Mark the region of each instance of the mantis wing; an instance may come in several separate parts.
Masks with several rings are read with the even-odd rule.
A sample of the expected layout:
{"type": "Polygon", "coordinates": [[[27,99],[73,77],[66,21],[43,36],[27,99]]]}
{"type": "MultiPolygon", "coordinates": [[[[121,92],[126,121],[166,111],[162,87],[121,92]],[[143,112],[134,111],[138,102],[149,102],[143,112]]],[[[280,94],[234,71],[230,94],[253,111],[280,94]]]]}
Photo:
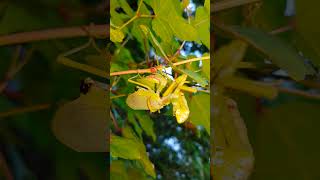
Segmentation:
{"type": "Polygon", "coordinates": [[[59,141],[71,148],[79,152],[106,152],[108,147],[107,146],[107,129],[108,131],[107,122],[108,115],[107,112],[107,93],[94,87],[95,88],[91,88],[88,94],[81,96],[77,99],[66,104],[59,108],[54,117],[52,124],[52,129],[54,134],[59,141]]]}
{"type": "Polygon", "coordinates": [[[173,95],[176,96],[172,98],[173,109],[173,113],[176,117],[178,123],[182,123],[186,121],[188,119],[190,111],[189,112],[189,108],[186,99],[184,95],[185,94],[181,92],[177,92],[178,95],[173,95]]]}
{"type": "Polygon", "coordinates": [[[154,112],[162,108],[163,107],[162,102],[162,101],[159,95],[151,90],[141,89],[140,89],[135,92],[129,95],[127,98],[126,102],[129,107],[135,110],[149,110],[152,112],[154,112]]]}

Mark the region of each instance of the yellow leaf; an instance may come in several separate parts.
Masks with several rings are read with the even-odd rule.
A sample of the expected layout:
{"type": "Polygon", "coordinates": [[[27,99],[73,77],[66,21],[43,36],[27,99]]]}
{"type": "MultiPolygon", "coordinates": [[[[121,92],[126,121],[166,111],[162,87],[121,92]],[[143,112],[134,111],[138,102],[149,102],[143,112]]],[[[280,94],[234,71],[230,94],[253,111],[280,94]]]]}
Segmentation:
{"type": "Polygon", "coordinates": [[[162,108],[163,107],[161,98],[160,98],[159,94],[156,93],[151,90],[142,89],[142,88],[133,93],[128,96],[126,102],[129,107],[135,110],[149,110],[152,112],[154,112],[162,108]]]}
{"type": "Polygon", "coordinates": [[[123,41],[124,37],[124,35],[122,31],[113,29],[111,27],[110,32],[110,37],[111,41],[116,43],[117,42],[121,43],[123,41]]]}
{"type": "Polygon", "coordinates": [[[172,99],[173,109],[173,113],[176,117],[178,123],[180,123],[180,124],[184,122],[188,119],[190,111],[189,112],[189,108],[186,99],[184,95],[184,93],[180,92],[179,91],[177,96],[176,94],[177,97],[172,99]]]}

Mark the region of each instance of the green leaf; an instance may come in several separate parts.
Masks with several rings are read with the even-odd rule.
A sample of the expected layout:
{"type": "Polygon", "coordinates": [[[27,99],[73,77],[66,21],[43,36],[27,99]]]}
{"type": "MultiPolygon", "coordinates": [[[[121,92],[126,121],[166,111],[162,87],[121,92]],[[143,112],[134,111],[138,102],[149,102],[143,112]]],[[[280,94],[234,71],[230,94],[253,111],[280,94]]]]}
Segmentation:
{"type": "Polygon", "coordinates": [[[310,75],[314,74],[313,70],[304,63],[304,59],[295,51],[295,49],[288,44],[282,41],[278,38],[262,31],[255,29],[245,27],[233,26],[223,26],[219,25],[219,28],[227,32],[232,34],[241,39],[247,42],[260,51],[269,57],[272,62],[287,72],[293,79],[298,81],[304,79],[306,75],[310,75]]]}
{"type": "Polygon", "coordinates": [[[135,118],[134,113],[134,111],[130,110],[128,113],[128,120],[133,126],[135,130],[135,131],[138,135],[141,140],[142,138],[142,130],[135,118]]]}
{"type": "Polygon", "coordinates": [[[112,161],[110,168],[110,179],[119,180],[128,180],[128,177],[126,167],[124,161],[120,160],[116,160],[112,161]]]}
{"type": "Polygon", "coordinates": [[[116,30],[112,28],[110,30],[110,40],[113,42],[117,43],[117,42],[121,43],[123,41],[124,37],[125,37],[123,32],[119,30],[116,30]]]}
{"type": "Polygon", "coordinates": [[[297,46],[302,46],[302,47],[306,46],[306,48],[302,49],[304,54],[309,57],[310,57],[313,62],[319,66],[320,66],[320,48],[319,44],[320,40],[319,31],[320,33],[320,27],[319,23],[315,23],[315,20],[319,19],[320,17],[318,8],[320,4],[318,1],[316,1],[312,3],[305,3],[301,0],[297,0],[296,3],[296,8],[297,32],[301,38],[300,44],[297,46]]]}
{"type": "Polygon", "coordinates": [[[210,94],[199,93],[201,94],[194,95],[191,100],[189,107],[190,107],[190,114],[189,119],[193,124],[203,126],[210,135],[210,94]]]}
{"type": "Polygon", "coordinates": [[[317,155],[320,150],[320,145],[316,141],[320,134],[318,128],[320,124],[318,117],[320,117],[319,104],[317,101],[288,101],[284,101],[273,107],[268,107],[262,116],[258,116],[254,118],[254,121],[261,122],[269,122],[267,123],[258,123],[253,130],[260,133],[254,135],[253,142],[255,144],[261,144],[255,147],[255,154],[260,154],[255,158],[260,159],[255,162],[255,172],[252,178],[261,180],[278,179],[280,175],[282,179],[318,179],[319,175],[319,172],[317,168],[320,157],[317,155]],[[290,149],[290,156],[288,156],[288,149],[290,149]],[[292,173],[293,169],[297,171],[297,173],[292,173]],[[277,163],[274,163],[274,159],[277,159],[277,163]]]}
{"type": "Polygon", "coordinates": [[[199,38],[205,46],[209,49],[210,49],[210,11],[207,11],[205,7],[198,7],[196,11],[195,21],[192,21],[192,25],[197,29],[197,31],[199,38]]]}
{"type": "Polygon", "coordinates": [[[130,17],[134,16],[134,12],[129,5],[126,0],[118,0],[119,2],[119,4],[126,14],[130,16],[130,17]]]}
{"type": "MultiPolygon", "coordinates": [[[[202,63],[202,72],[207,79],[210,80],[210,59],[208,60],[203,60],[202,63]]],[[[206,54],[202,55],[204,56],[209,55],[207,52],[206,54]]]]}
{"type": "MultiPolygon", "coordinates": [[[[112,0],[110,6],[110,10],[111,20],[110,18],[111,22],[110,21],[111,25],[114,25],[119,27],[124,24],[124,22],[128,21],[128,20],[132,17],[128,15],[123,13],[119,13],[115,10],[118,8],[121,8],[121,6],[118,0],[112,0]]],[[[121,30],[126,33],[129,30],[127,29],[129,28],[125,27],[121,30]]]]}
{"type": "Polygon", "coordinates": [[[112,157],[118,157],[126,159],[134,160],[135,159],[141,159],[142,157],[140,153],[139,148],[141,146],[140,143],[132,139],[122,137],[111,134],[111,138],[110,151],[112,157]]]}
{"type": "Polygon", "coordinates": [[[141,158],[138,160],[139,162],[143,167],[146,173],[154,178],[156,176],[154,167],[153,163],[149,160],[148,154],[147,154],[145,146],[142,141],[137,138],[134,134],[134,133],[131,128],[127,127],[126,126],[123,130],[123,135],[127,138],[134,140],[135,142],[139,144],[139,145],[140,146],[136,147],[139,151],[140,155],[141,158]]]}
{"type": "Polygon", "coordinates": [[[200,74],[187,69],[176,68],[174,69],[181,73],[188,75],[189,77],[195,81],[201,85],[199,86],[206,87],[208,85],[208,81],[202,76],[200,74]]]}
{"type": "Polygon", "coordinates": [[[1,20],[0,27],[0,34],[7,34],[15,32],[24,31],[30,31],[35,29],[44,28],[45,28],[43,22],[39,17],[35,16],[34,16],[30,13],[24,8],[17,6],[14,5],[14,3],[10,3],[7,7],[1,20]]]}
{"type": "MultiPolygon", "coordinates": [[[[133,24],[131,30],[131,35],[135,37],[140,44],[141,49],[146,53],[148,53],[149,47],[149,43],[147,43],[148,41],[148,36],[144,35],[140,28],[140,25],[147,25],[149,26],[151,24],[152,20],[151,18],[139,18],[135,20],[134,19],[133,24]],[[145,46],[146,44],[146,49],[148,50],[145,50],[145,46]],[[148,52],[145,52],[146,51],[148,52]]],[[[140,13],[143,14],[150,14],[149,10],[147,8],[144,3],[141,6],[140,13]]]]}
{"type": "Polygon", "coordinates": [[[127,171],[127,173],[130,178],[130,180],[147,180],[147,179],[144,173],[142,172],[144,171],[141,171],[135,168],[128,168],[127,171]]]}
{"type": "Polygon", "coordinates": [[[167,42],[171,42],[173,38],[173,34],[171,30],[172,29],[166,28],[168,27],[168,23],[167,22],[162,20],[158,18],[155,18],[152,22],[152,27],[153,29],[161,39],[162,41],[167,42]]]}
{"type": "Polygon", "coordinates": [[[156,177],[155,169],[153,163],[150,161],[148,156],[144,148],[143,152],[145,152],[140,155],[142,155],[142,159],[141,157],[140,162],[144,168],[145,172],[149,175],[154,178],[156,177]]]}
{"type": "Polygon", "coordinates": [[[149,114],[146,113],[148,112],[142,111],[135,111],[135,115],[139,122],[142,128],[148,136],[152,137],[153,141],[157,140],[156,139],[156,136],[154,132],[153,123],[153,121],[151,119],[149,114]]]}
{"type": "MultiPolygon", "coordinates": [[[[163,24],[167,24],[166,28],[169,28],[173,32],[175,36],[182,40],[191,41],[196,41],[198,37],[197,30],[191,25],[187,23],[187,19],[186,21],[182,16],[178,14],[174,3],[173,0],[154,0],[152,4],[156,17],[155,16],[154,20],[158,19],[158,21],[163,21],[162,25],[163,24]]],[[[160,32],[160,30],[156,29],[153,31],[160,32]]],[[[161,39],[161,34],[158,34],[160,37],[161,39]]]]}
{"type": "Polygon", "coordinates": [[[278,28],[282,26],[287,23],[288,23],[288,18],[285,16],[283,14],[286,7],[286,1],[288,0],[270,0],[263,2],[263,3],[259,9],[257,10],[255,14],[252,18],[252,23],[260,29],[262,29],[268,32],[278,28]]]}

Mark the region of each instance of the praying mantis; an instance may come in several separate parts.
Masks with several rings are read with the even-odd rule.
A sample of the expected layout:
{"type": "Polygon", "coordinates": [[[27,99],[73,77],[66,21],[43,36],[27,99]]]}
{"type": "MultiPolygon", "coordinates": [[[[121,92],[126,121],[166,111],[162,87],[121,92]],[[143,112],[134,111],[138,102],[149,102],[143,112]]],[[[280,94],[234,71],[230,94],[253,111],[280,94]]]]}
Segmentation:
{"type": "MultiPolygon", "coordinates": [[[[74,150],[80,152],[104,152],[108,151],[108,144],[106,140],[109,133],[107,128],[108,124],[108,114],[106,110],[108,107],[108,100],[107,91],[110,87],[103,82],[99,82],[90,78],[87,78],[82,81],[80,88],[81,93],[79,97],[60,106],[55,113],[52,123],[52,131],[56,138],[62,143],[74,150]]],[[[83,45],[70,50],[58,56],[57,61],[58,62],[66,66],[85,72],[89,73],[98,77],[107,78],[108,73],[102,69],[87,64],[83,64],[66,57],[91,46],[92,46],[96,49],[100,56],[101,61],[97,64],[104,64],[105,58],[104,60],[105,55],[103,51],[99,49],[95,43],[94,38],[91,37],[87,43],[83,45]]]]}
{"type": "Polygon", "coordinates": [[[133,93],[128,95],[126,102],[129,107],[135,110],[148,110],[151,112],[161,111],[160,110],[171,103],[173,106],[173,114],[176,118],[177,122],[180,124],[184,122],[188,119],[190,112],[186,99],[182,91],[194,92],[198,91],[195,89],[184,85],[187,81],[187,75],[183,74],[178,77],[172,82],[168,83],[168,81],[171,81],[170,78],[163,73],[156,73],[151,75],[143,77],[138,78],[137,81],[132,80],[135,76],[129,79],[128,78],[128,82],[138,85],[138,90],[133,93]],[[166,87],[166,89],[162,94],[162,92],[166,87]]]}

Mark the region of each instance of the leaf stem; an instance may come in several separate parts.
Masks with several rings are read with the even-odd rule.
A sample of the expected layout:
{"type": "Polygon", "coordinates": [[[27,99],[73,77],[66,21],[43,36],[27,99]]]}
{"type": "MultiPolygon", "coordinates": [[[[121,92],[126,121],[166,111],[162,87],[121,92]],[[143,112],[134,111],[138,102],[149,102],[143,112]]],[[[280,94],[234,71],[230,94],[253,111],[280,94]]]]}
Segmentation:
{"type": "Polygon", "coordinates": [[[298,96],[301,96],[307,98],[313,99],[320,100],[320,95],[318,94],[313,94],[300,90],[296,89],[292,89],[281,87],[276,87],[279,91],[283,93],[290,94],[298,96]]]}
{"type": "MultiPolygon", "coordinates": [[[[160,70],[164,68],[163,66],[156,66],[156,67],[145,69],[128,70],[126,71],[114,72],[110,73],[110,76],[114,76],[130,74],[138,74],[149,73],[153,73],[154,71],[154,69],[160,70]]],[[[178,62],[171,64],[174,66],[178,66],[184,64],[201,60],[209,60],[210,58],[210,56],[205,56],[203,57],[193,58],[178,62]]]]}
{"type": "Polygon", "coordinates": [[[157,16],[153,15],[146,15],[142,14],[144,15],[139,15],[139,17],[144,18],[153,18],[157,16]]]}
{"type": "Polygon", "coordinates": [[[123,29],[125,27],[139,17],[136,15],[134,16],[124,24],[119,28],[119,30],[123,29]]]}
{"type": "Polygon", "coordinates": [[[117,132],[121,132],[121,128],[119,127],[117,122],[112,112],[110,110],[110,116],[114,126],[117,132]]]}
{"type": "Polygon", "coordinates": [[[29,107],[25,107],[17,108],[10,110],[6,112],[0,112],[0,118],[3,118],[14,115],[19,114],[25,113],[38,111],[47,109],[51,107],[51,105],[49,104],[42,104],[38,105],[34,105],[29,107]]]}
{"type": "Polygon", "coordinates": [[[140,11],[143,1],[144,0],[140,0],[137,11],[136,15],[137,14],[138,15],[140,11]]]}
{"type": "Polygon", "coordinates": [[[109,25],[105,24],[104,25],[84,26],[72,27],[60,28],[44,30],[41,30],[29,32],[23,32],[0,36],[0,46],[6,45],[19,44],[37,41],[56,39],[70,38],[79,37],[84,37],[89,35],[88,32],[90,32],[90,35],[95,36],[93,37],[106,36],[109,34],[109,25]]]}

